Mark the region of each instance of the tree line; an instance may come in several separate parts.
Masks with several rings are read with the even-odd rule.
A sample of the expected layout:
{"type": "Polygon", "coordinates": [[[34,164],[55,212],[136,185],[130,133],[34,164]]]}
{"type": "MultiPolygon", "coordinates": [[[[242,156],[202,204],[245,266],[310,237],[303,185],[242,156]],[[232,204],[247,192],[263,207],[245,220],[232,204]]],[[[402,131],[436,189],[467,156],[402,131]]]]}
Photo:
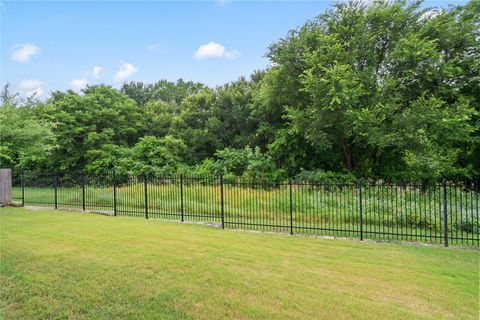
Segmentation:
{"type": "Polygon", "coordinates": [[[140,174],[192,174],[239,175],[255,179],[283,179],[296,176],[318,180],[353,181],[359,177],[392,181],[419,180],[434,180],[444,176],[455,178],[479,178],[480,171],[480,1],[472,0],[464,5],[435,10],[421,8],[421,2],[395,1],[361,1],[340,2],[327,11],[294,30],[268,48],[270,67],[213,89],[201,83],[179,80],[175,82],[163,80],[154,83],[130,82],[117,89],[107,85],[89,86],[80,93],[55,91],[45,102],[34,98],[23,99],[6,85],[2,92],[0,114],[0,166],[18,169],[69,172],[83,170],[98,172],[114,169],[120,172],[140,174]]]}

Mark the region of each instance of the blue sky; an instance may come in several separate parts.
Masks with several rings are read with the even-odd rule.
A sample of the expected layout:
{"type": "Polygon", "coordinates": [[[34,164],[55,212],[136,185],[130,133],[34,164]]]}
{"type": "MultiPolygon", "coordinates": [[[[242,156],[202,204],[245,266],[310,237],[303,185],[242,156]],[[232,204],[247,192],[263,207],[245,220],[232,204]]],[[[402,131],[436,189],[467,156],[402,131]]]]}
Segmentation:
{"type": "MultiPolygon", "coordinates": [[[[269,60],[264,57],[269,45],[287,34],[288,30],[295,28],[329,8],[334,1],[302,1],[262,2],[222,1],[172,2],[159,1],[129,2],[88,2],[84,1],[68,2],[34,2],[2,1],[1,6],[1,60],[0,71],[1,83],[9,82],[13,89],[27,95],[37,91],[44,98],[52,90],[79,89],[87,84],[106,83],[119,87],[123,81],[138,81],[153,82],[161,79],[174,80],[180,78],[202,82],[213,87],[234,80],[243,75],[248,76],[253,70],[266,68],[269,60]]],[[[426,1],[424,6],[447,6],[446,1],[426,1]]],[[[448,1],[454,5],[466,1],[448,1]]]]}

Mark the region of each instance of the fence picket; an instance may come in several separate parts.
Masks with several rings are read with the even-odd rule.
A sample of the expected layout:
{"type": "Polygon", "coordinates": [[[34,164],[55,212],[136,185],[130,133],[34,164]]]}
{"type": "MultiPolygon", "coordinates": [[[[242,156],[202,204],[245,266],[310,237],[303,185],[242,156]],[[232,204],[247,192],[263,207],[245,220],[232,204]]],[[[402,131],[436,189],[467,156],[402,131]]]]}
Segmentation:
{"type": "Polygon", "coordinates": [[[447,247],[448,247],[448,230],[447,211],[447,193],[446,182],[446,178],[444,178],[443,181],[443,212],[444,232],[444,246],[447,247]]]}

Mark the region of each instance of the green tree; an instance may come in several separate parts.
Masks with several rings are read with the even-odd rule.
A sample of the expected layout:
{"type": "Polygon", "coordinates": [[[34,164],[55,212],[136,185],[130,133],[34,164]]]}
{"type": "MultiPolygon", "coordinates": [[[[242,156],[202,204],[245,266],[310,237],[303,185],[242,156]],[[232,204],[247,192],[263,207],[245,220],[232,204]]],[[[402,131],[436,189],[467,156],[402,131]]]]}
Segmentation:
{"type": "Polygon", "coordinates": [[[191,164],[199,163],[200,161],[213,155],[217,149],[221,149],[221,140],[215,133],[222,124],[216,116],[215,95],[214,91],[210,89],[206,89],[198,93],[190,95],[183,100],[181,106],[181,112],[173,118],[170,134],[184,141],[188,147],[190,152],[187,161],[191,164]]]}
{"type": "Polygon", "coordinates": [[[99,173],[115,170],[119,174],[131,173],[136,164],[133,151],[131,148],[108,143],[110,144],[103,144],[100,148],[89,150],[87,155],[88,159],[88,163],[85,167],[85,170],[90,172],[99,173]]]}
{"type": "Polygon", "coordinates": [[[198,82],[161,80],[151,84],[136,82],[125,83],[120,91],[105,85],[88,87],[79,94],[70,91],[53,93],[47,103],[33,99],[23,99],[5,87],[2,93],[2,107],[0,111],[0,159],[4,166],[70,171],[85,169],[96,172],[114,168],[120,172],[153,173],[196,172],[247,176],[253,179],[282,177],[285,171],[289,175],[328,181],[349,181],[357,176],[394,180],[428,180],[446,176],[464,178],[480,177],[480,0],[472,0],[464,5],[442,9],[422,9],[421,1],[387,0],[364,1],[358,0],[339,3],[270,46],[267,55],[271,62],[270,68],[212,89],[198,82]]]}
{"type": "Polygon", "coordinates": [[[57,146],[56,141],[56,137],[53,132],[54,125],[50,122],[38,119],[32,111],[33,106],[30,105],[16,106],[18,96],[10,93],[7,85],[2,92],[2,104],[0,108],[0,167],[6,167],[20,169],[39,169],[43,168],[57,146]]]}
{"type": "Polygon", "coordinates": [[[54,93],[48,103],[51,107],[51,115],[56,121],[54,133],[61,138],[58,142],[59,146],[55,151],[52,158],[52,167],[57,170],[66,171],[82,170],[91,160],[92,150],[101,150],[103,145],[113,144],[126,147],[134,145],[138,139],[143,128],[140,110],[134,101],[119,91],[107,86],[92,86],[83,90],[83,96],[70,91],[66,93],[54,93]]]}
{"type": "Polygon", "coordinates": [[[142,137],[139,141],[133,148],[133,157],[135,162],[133,171],[138,174],[147,174],[151,175],[160,174],[175,174],[178,168],[184,164],[184,160],[187,152],[187,147],[183,141],[168,135],[162,138],[158,138],[153,136],[148,136],[142,137]]]}
{"type": "Polygon", "coordinates": [[[417,178],[421,171],[426,176],[435,176],[454,171],[462,151],[458,146],[464,144],[463,152],[475,142],[476,98],[466,75],[472,73],[478,60],[478,1],[472,1],[466,6],[438,12],[434,15],[420,8],[420,1],[408,4],[404,1],[376,1],[368,5],[360,0],[337,4],[334,8],[298,29],[270,47],[269,56],[275,65],[270,72],[273,78],[272,83],[282,83],[290,89],[284,89],[283,108],[290,133],[301,135],[315,149],[342,155],[344,167],[364,175],[382,177],[393,176],[395,172],[415,173],[417,178]]]}
{"type": "Polygon", "coordinates": [[[151,84],[146,84],[142,82],[134,82],[124,83],[121,90],[132,99],[136,101],[139,106],[143,106],[150,101],[159,101],[178,105],[182,102],[184,98],[191,94],[197,93],[207,87],[205,85],[197,82],[187,81],[180,79],[175,82],[171,82],[166,80],[161,80],[151,84]]]}
{"type": "Polygon", "coordinates": [[[258,120],[252,114],[255,107],[253,103],[253,97],[260,84],[262,78],[265,72],[255,71],[249,79],[242,77],[223,86],[219,87],[215,90],[215,102],[214,117],[218,118],[219,124],[214,133],[220,139],[222,147],[243,148],[251,143],[255,138],[255,131],[258,125],[258,120]]]}

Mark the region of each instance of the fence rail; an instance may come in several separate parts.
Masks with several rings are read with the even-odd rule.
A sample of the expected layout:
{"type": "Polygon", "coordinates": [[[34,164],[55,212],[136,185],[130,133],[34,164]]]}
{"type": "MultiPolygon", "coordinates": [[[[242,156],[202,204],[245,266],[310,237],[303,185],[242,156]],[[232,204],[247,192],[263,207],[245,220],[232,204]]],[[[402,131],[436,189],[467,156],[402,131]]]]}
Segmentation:
{"type": "Polygon", "coordinates": [[[162,176],[152,177],[114,174],[61,174],[14,172],[13,200],[23,204],[44,205],[56,208],[75,208],[106,213],[116,216],[133,216],[147,218],[214,223],[224,228],[249,229],[298,234],[322,235],[352,238],[423,242],[475,246],[480,246],[480,228],[479,211],[480,181],[455,183],[445,180],[441,183],[427,185],[411,183],[407,184],[374,183],[338,184],[328,184],[300,181],[275,182],[246,180],[241,178],[227,179],[220,177],[178,176],[162,176]]]}

